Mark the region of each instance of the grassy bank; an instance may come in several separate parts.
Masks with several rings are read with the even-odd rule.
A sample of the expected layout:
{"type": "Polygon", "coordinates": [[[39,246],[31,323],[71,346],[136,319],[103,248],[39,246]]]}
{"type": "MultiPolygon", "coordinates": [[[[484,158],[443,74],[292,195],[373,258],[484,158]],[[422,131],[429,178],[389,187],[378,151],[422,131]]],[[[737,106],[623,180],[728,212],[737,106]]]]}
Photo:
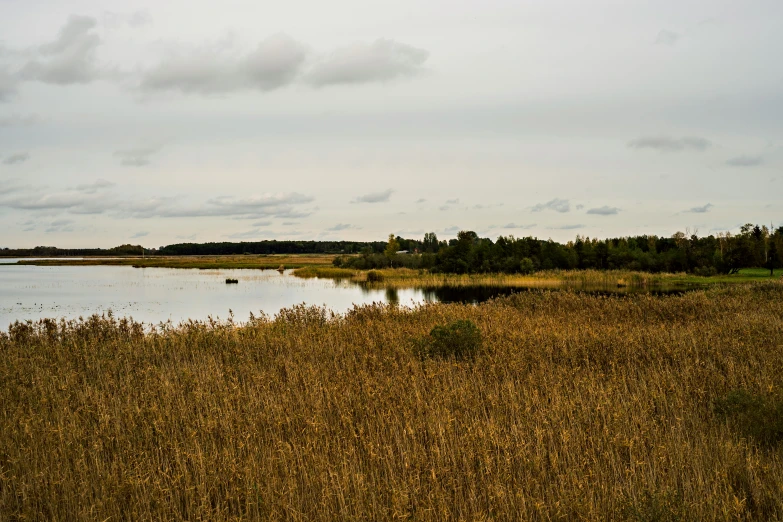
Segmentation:
{"type": "MultiPolygon", "coordinates": [[[[513,274],[435,274],[422,270],[401,269],[383,269],[371,271],[380,276],[373,284],[380,287],[407,287],[428,288],[445,286],[454,287],[476,286],[533,287],[587,286],[602,287],[635,287],[648,288],[672,286],[758,282],[771,280],[769,270],[761,269],[744,269],[739,274],[703,277],[682,273],[675,274],[661,273],[657,274],[617,270],[570,270],[540,271],[529,275],[513,274]]],[[[369,271],[321,266],[309,266],[295,270],[293,275],[306,278],[312,277],[346,279],[361,283],[367,283],[369,271]]],[[[773,279],[783,277],[783,270],[776,270],[773,279]]]]}
{"type": "Polygon", "coordinates": [[[677,296],[596,296],[566,292],[527,292],[477,306],[436,304],[413,310],[368,305],[338,318],[321,309],[300,307],[244,325],[194,323],[150,334],[133,324],[98,318],[67,324],[16,325],[0,342],[0,520],[198,519],[343,520],[389,519],[440,520],[727,520],[770,520],[783,518],[783,452],[769,413],[780,400],[783,381],[783,284],[769,283],[716,288],[677,296]],[[482,332],[483,349],[473,361],[416,357],[415,348],[434,326],[469,320],[482,332]]]}
{"type": "Polygon", "coordinates": [[[214,269],[278,269],[281,265],[285,268],[297,268],[316,265],[330,266],[335,256],[318,254],[302,254],[300,255],[253,255],[231,256],[193,256],[130,258],[91,258],[78,260],[68,259],[22,260],[17,263],[21,265],[50,266],[89,266],[106,265],[119,266],[177,268],[214,269]]]}

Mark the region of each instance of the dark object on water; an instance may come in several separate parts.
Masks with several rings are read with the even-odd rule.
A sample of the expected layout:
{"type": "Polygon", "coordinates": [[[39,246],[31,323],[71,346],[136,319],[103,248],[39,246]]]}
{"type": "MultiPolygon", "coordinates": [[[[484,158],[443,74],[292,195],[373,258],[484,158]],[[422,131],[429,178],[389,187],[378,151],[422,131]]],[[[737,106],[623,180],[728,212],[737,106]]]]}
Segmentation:
{"type": "Polygon", "coordinates": [[[227,283],[225,284],[238,284],[238,279],[227,278],[225,282],[227,283]]]}

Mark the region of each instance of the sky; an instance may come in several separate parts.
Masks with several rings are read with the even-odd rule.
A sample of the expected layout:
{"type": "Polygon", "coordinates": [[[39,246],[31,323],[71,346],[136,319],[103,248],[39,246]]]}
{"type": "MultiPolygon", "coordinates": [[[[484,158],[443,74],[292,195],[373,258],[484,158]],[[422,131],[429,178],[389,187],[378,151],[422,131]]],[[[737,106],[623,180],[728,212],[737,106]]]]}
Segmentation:
{"type": "Polygon", "coordinates": [[[391,233],[413,239],[434,231],[440,239],[454,238],[459,230],[475,230],[481,237],[528,236],[566,241],[578,235],[592,237],[733,231],[746,222],[783,225],[783,33],[781,0],[549,0],[403,0],[389,1],[355,0],[263,2],[241,0],[93,1],[0,0],[0,247],[110,247],[130,242],[151,248],[178,242],[249,241],[269,239],[382,240],[391,233]]]}

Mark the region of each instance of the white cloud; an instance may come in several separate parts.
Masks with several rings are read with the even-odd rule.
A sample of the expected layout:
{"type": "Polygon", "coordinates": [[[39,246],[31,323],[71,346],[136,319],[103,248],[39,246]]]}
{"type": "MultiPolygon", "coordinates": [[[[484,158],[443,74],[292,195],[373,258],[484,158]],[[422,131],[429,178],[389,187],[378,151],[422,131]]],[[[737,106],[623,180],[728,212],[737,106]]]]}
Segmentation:
{"type": "Polygon", "coordinates": [[[536,224],[519,225],[512,222],[507,224],[500,227],[494,227],[492,228],[513,229],[531,229],[537,226],[536,224]]]}
{"type": "Polygon", "coordinates": [[[36,58],[26,63],[19,73],[22,79],[62,85],[89,83],[98,78],[100,73],[97,67],[95,58],[96,50],[101,41],[95,30],[97,23],[93,17],[73,15],[69,18],[66,24],[61,30],[56,40],[38,47],[36,58]]]}
{"type": "Polygon", "coordinates": [[[3,159],[2,163],[9,166],[18,164],[23,163],[30,159],[29,153],[23,152],[19,153],[15,153],[3,159]]]}
{"type": "Polygon", "coordinates": [[[589,209],[586,213],[596,215],[615,215],[619,213],[620,209],[616,207],[602,206],[603,207],[593,208],[589,209]]]}
{"type": "Polygon", "coordinates": [[[429,55],[428,51],[387,39],[379,39],[372,43],[358,43],[337,49],[317,62],[306,78],[309,83],[316,86],[323,86],[339,84],[353,84],[392,80],[396,78],[416,75],[422,71],[422,67],[429,55]]]}
{"type": "Polygon", "coordinates": [[[110,188],[116,186],[116,184],[112,182],[108,181],[104,179],[99,179],[94,182],[90,184],[81,184],[74,187],[74,190],[85,193],[90,194],[96,193],[97,191],[110,188]]]}
{"type": "Polygon", "coordinates": [[[560,213],[566,213],[570,211],[570,204],[569,200],[555,198],[545,203],[536,205],[530,209],[534,212],[539,212],[545,210],[553,210],[560,213]]]}
{"type": "Polygon", "coordinates": [[[333,226],[326,229],[328,231],[340,231],[358,228],[353,225],[344,223],[337,223],[339,224],[333,226]]]}
{"type": "Polygon", "coordinates": [[[693,207],[683,212],[690,213],[707,213],[714,205],[710,204],[712,203],[708,203],[702,206],[693,207]]]}
{"type": "Polygon", "coordinates": [[[259,43],[255,50],[242,56],[232,52],[224,45],[220,44],[198,48],[175,48],[156,66],[143,74],[139,87],[145,91],[159,91],[174,90],[186,93],[213,94],[249,89],[269,91],[288,85],[296,78],[305,62],[307,51],[304,45],[283,34],[276,34],[259,43]]]}
{"type": "Polygon", "coordinates": [[[751,156],[743,155],[736,157],[732,158],[726,161],[726,164],[733,167],[751,167],[763,165],[764,161],[762,157],[758,156],[751,156]]]}
{"type": "Polygon", "coordinates": [[[104,25],[109,28],[119,28],[123,26],[127,26],[136,29],[152,24],[152,17],[148,12],[139,10],[128,13],[104,12],[101,18],[104,25]]]}
{"type": "Polygon", "coordinates": [[[388,202],[390,198],[394,191],[392,189],[388,189],[383,191],[371,193],[356,197],[351,203],[377,203],[388,202]]]}
{"type": "Polygon", "coordinates": [[[648,136],[635,139],[628,143],[629,147],[637,149],[649,149],[656,150],[660,152],[677,152],[686,150],[703,151],[711,147],[712,143],[707,139],[700,137],[687,137],[675,138],[667,136],[648,136]]]}
{"type": "Polygon", "coordinates": [[[151,161],[151,157],[161,150],[161,146],[153,146],[149,147],[141,147],[132,149],[116,150],[113,155],[119,159],[121,165],[131,167],[140,167],[149,165],[151,161]]]}

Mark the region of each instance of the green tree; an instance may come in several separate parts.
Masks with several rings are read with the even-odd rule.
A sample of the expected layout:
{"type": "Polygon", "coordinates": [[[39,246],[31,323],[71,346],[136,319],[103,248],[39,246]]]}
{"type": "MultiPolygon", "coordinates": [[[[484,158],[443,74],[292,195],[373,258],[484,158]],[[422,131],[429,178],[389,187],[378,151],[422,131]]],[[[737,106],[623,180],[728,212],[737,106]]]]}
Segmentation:
{"type": "Polygon", "coordinates": [[[390,234],[388,240],[384,253],[391,261],[393,258],[400,249],[400,245],[396,238],[394,234],[390,234]]]}
{"type": "Polygon", "coordinates": [[[781,267],[781,261],[779,252],[777,246],[776,242],[774,238],[770,238],[768,250],[767,255],[767,260],[766,267],[770,269],[770,277],[774,276],[774,269],[781,267]]]}
{"type": "Polygon", "coordinates": [[[433,231],[428,233],[425,233],[423,241],[423,248],[425,252],[430,253],[437,253],[438,247],[438,240],[436,235],[433,231]]]}

